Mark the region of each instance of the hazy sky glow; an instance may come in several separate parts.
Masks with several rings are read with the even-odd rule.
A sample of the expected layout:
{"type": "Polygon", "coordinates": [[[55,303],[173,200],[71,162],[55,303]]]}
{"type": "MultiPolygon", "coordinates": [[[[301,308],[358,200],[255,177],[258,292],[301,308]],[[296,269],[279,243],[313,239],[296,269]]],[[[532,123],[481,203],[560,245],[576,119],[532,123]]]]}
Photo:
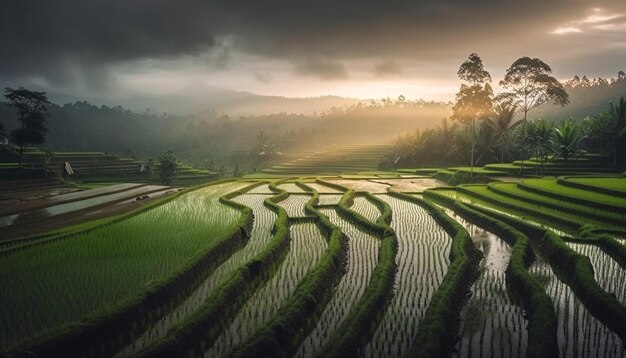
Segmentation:
{"type": "Polygon", "coordinates": [[[56,92],[108,95],[137,91],[167,93],[198,81],[214,86],[271,95],[296,96],[316,96],[330,94],[362,98],[396,97],[400,94],[413,98],[451,100],[458,87],[457,68],[470,52],[477,52],[496,81],[500,79],[506,68],[520,56],[540,57],[553,67],[556,77],[566,79],[578,75],[610,77],[626,67],[626,3],[622,0],[581,0],[529,1],[462,0],[430,1],[321,0],[317,1],[258,0],[192,0],[173,2],[164,0],[102,1],[61,0],[53,1],[22,0],[18,1],[2,0],[0,15],[0,83],[3,87],[37,84],[56,92]]]}

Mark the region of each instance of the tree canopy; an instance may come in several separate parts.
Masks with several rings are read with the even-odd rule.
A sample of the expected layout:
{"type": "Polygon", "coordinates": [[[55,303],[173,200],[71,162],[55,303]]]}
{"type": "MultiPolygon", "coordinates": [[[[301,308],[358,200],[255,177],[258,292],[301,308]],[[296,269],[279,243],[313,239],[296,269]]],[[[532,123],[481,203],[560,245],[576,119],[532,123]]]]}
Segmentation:
{"type": "Polygon", "coordinates": [[[523,57],[516,60],[506,71],[504,79],[498,83],[511,92],[514,98],[517,106],[524,114],[524,121],[529,111],[551,100],[556,104],[563,106],[569,103],[569,97],[564,87],[556,78],[551,75],[552,71],[549,65],[537,58],[523,57]]]}
{"type": "Polygon", "coordinates": [[[41,144],[45,142],[45,134],[48,132],[46,119],[48,115],[47,107],[50,103],[47,98],[45,92],[29,91],[22,87],[15,89],[8,87],[5,90],[5,97],[10,107],[17,109],[20,126],[12,131],[10,135],[12,140],[20,147],[20,167],[21,167],[23,147],[29,144],[41,144]]]}

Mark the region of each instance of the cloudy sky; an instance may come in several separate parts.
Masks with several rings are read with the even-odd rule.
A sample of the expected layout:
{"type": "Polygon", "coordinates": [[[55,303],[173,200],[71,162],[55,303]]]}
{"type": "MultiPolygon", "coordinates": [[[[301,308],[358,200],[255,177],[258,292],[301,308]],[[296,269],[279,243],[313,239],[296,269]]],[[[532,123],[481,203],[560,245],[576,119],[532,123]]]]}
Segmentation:
{"type": "Polygon", "coordinates": [[[456,74],[459,64],[472,52],[478,53],[496,81],[516,58],[523,56],[539,57],[551,65],[557,78],[566,79],[576,74],[609,77],[626,68],[626,0],[446,0],[430,1],[408,0],[207,0],[54,0],[0,0],[0,86],[41,86],[52,91],[74,94],[105,95],[138,92],[165,93],[175,91],[193,82],[258,93],[293,97],[331,94],[363,98],[397,97],[400,93],[409,98],[451,99],[459,84],[456,74]]]}

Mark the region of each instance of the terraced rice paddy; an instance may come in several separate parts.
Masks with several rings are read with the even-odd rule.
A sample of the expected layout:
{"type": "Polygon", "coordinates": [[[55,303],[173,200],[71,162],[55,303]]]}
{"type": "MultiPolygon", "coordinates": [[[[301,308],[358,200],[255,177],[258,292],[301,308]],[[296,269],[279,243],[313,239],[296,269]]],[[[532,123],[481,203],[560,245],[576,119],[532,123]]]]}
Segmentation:
{"type": "Polygon", "coordinates": [[[294,183],[285,183],[287,184],[282,184],[278,185],[278,189],[279,188],[286,191],[290,193],[306,193],[305,191],[294,183]]]}
{"type": "Polygon", "coordinates": [[[341,199],[341,195],[336,195],[332,194],[330,195],[319,195],[318,205],[337,205],[341,199]]]}
{"type": "Polygon", "coordinates": [[[576,177],[572,178],[565,178],[564,181],[579,184],[590,189],[596,189],[598,188],[609,191],[613,191],[619,194],[626,194],[626,184],[622,178],[614,177],[616,178],[587,178],[576,177]]]}
{"type": "Polygon", "coordinates": [[[573,292],[571,288],[559,280],[545,261],[540,259],[530,267],[530,272],[538,277],[545,286],[546,291],[552,300],[556,311],[558,323],[558,329],[557,333],[560,357],[623,357],[625,353],[624,346],[618,337],[589,313],[573,292]]]}
{"type": "MultiPolygon", "coordinates": [[[[616,179],[603,186],[590,178],[532,179],[515,182],[432,190],[440,183],[428,178],[384,178],[361,174],[328,181],[356,191],[353,203],[338,207],[343,190],[317,182],[305,183],[319,194],[318,209],[306,205],[314,195],[293,182],[277,181],[280,191],[273,192],[266,182],[246,191],[254,180],[226,182],[179,194],[172,200],[113,223],[84,230],[79,227],[69,237],[38,238],[23,247],[18,245],[0,256],[0,353],[27,339],[48,332],[59,332],[60,325],[82,321],[98,325],[90,316],[116,311],[160,282],[176,282],[179,297],[163,296],[166,309],[153,309],[133,323],[133,338],[124,340],[83,331],[83,325],[70,326],[70,335],[48,336],[47,346],[29,342],[6,355],[28,351],[41,356],[63,356],[95,354],[125,356],[192,356],[219,357],[242,353],[258,355],[308,357],[332,353],[365,357],[395,357],[409,354],[462,357],[523,357],[539,348],[527,329],[538,322],[518,291],[510,285],[531,280],[530,292],[548,293],[542,307],[554,307],[557,328],[541,337],[558,347],[560,357],[625,357],[620,325],[610,320],[623,318],[626,302],[626,270],[622,268],[624,253],[614,237],[626,236],[619,223],[626,200],[617,194],[605,202],[603,190],[618,190],[624,184],[616,179]],[[183,268],[203,257],[216,242],[240,241],[212,265],[193,273],[195,281],[176,281],[183,268]],[[589,258],[594,272],[581,265],[566,275],[560,259],[584,260],[573,251],[589,258]],[[491,231],[510,235],[502,238],[526,245],[522,265],[510,246],[491,231]],[[84,338],[96,342],[96,352],[80,346],[84,338]],[[480,228],[455,215],[453,209],[469,218],[480,228]],[[572,187],[565,180],[598,188],[572,187]],[[559,235],[547,234],[536,222],[559,235]],[[441,206],[450,218],[428,202],[441,206]],[[598,315],[600,305],[609,315],[598,315]],[[541,257],[550,257],[552,268],[541,257]],[[511,276],[522,271],[528,276],[511,276]],[[412,197],[394,191],[411,192],[412,197]]],[[[77,203],[146,188],[130,184],[88,193],[74,192],[54,200],[36,199],[51,206],[77,203]]]]}
{"type": "Polygon", "coordinates": [[[233,201],[250,207],[254,215],[254,222],[249,241],[245,247],[234,254],[225,262],[217,268],[215,272],[210,276],[181,304],[174,310],[161,319],[150,329],[125,350],[126,354],[135,353],[149,344],[166,335],[169,329],[177,323],[188,317],[201,307],[220,284],[225,281],[234,270],[257,255],[268,243],[271,239],[271,229],[276,216],[272,211],[265,207],[263,203],[269,196],[244,194],[236,197],[233,201]]]}
{"type": "Polygon", "coordinates": [[[387,191],[388,185],[383,184],[366,180],[341,179],[339,180],[334,179],[332,180],[328,180],[329,183],[337,184],[345,187],[354,191],[366,191],[372,193],[386,193],[387,191]]]}
{"type": "Polygon", "coordinates": [[[614,295],[621,304],[626,304],[626,270],[597,246],[588,244],[580,244],[568,242],[567,244],[575,251],[589,258],[594,269],[595,274],[595,278],[599,285],[607,292],[614,295]]]}
{"type": "Polygon", "coordinates": [[[354,202],[351,208],[357,212],[362,215],[371,222],[375,222],[381,214],[379,209],[372,203],[366,198],[361,196],[359,196],[354,199],[354,202]]]}
{"type": "Polygon", "coordinates": [[[249,191],[247,192],[250,194],[276,194],[270,189],[268,184],[263,184],[256,187],[249,191]]]}
{"type": "Polygon", "coordinates": [[[461,318],[460,331],[461,338],[455,347],[455,357],[481,357],[485,356],[502,357],[526,357],[528,335],[526,330],[527,322],[524,317],[524,313],[520,306],[515,303],[507,287],[505,273],[508,266],[511,253],[511,248],[501,239],[495,235],[479,228],[459,217],[454,218],[465,227],[472,236],[473,242],[484,256],[479,265],[480,274],[471,290],[472,294],[463,309],[461,318]]]}
{"type": "Polygon", "coordinates": [[[213,240],[225,235],[240,215],[236,210],[223,207],[218,201],[219,196],[244,187],[242,183],[227,183],[202,189],[122,222],[51,243],[14,252],[1,258],[0,273],[0,299],[2,303],[0,342],[2,347],[8,347],[30,336],[61,325],[78,320],[86,315],[122,302],[153,281],[162,279],[209,246],[213,240]]]}
{"type": "Polygon", "coordinates": [[[306,203],[311,199],[311,195],[304,195],[298,194],[300,195],[291,195],[286,199],[280,202],[279,205],[285,208],[286,212],[289,217],[302,217],[306,216],[304,209],[306,203]]]}
{"type": "Polygon", "coordinates": [[[49,217],[94,207],[108,203],[113,203],[130,198],[133,198],[166,189],[169,187],[155,185],[147,185],[111,194],[97,196],[81,200],[68,202],[68,203],[53,205],[31,211],[0,217],[0,227],[5,226],[14,225],[20,223],[27,223],[35,219],[43,217],[49,217]]]}
{"type": "Polygon", "coordinates": [[[296,357],[308,357],[319,353],[321,348],[327,343],[330,337],[348,314],[353,304],[357,302],[365,290],[377,261],[380,241],[373,236],[358,229],[352,224],[338,216],[335,209],[320,209],[321,213],[329,218],[332,223],[340,228],[348,238],[348,260],[346,264],[346,271],[336,289],[335,295],[327,306],[313,331],[307,337],[297,353],[296,357]]]}
{"type": "Polygon", "coordinates": [[[293,292],[308,270],[316,264],[326,247],[326,242],[319,230],[314,224],[299,224],[291,226],[291,246],[287,256],[270,281],[250,298],[230,325],[217,340],[211,348],[205,352],[205,357],[224,356],[230,352],[234,347],[244,342],[257,329],[272,318],[281,306],[293,292]]]}
{"type": "Polygon", "coordinates": [[[427,308],[434,290],[439,286],[447,270],[449,263],[448,255],[451,241],[447,234],[429,215],[426,211],[417,205],[395,198],[384,195],[380,197],[390,205],[394,213],[391,226],[396,232],[398,240],[398,253],[396,260],[398,267],[395,285],[396,291],[391,303],[380,325],[376,331],[370,343],[365,346],[363,355],[367,357],[394,356],[400,356],[406,353],[411,347],[419,323],[427,308]]]}
{"type": "Polygon", "coordinates": [[[321,194],[326,193],[335,194],[339,194],[343,192],[339,190],[328,186],[317,183],[306,183],[306,185],[321,194]]]}
{"type": "Polygon", "coordinates": [[[447,186],[445,182],[440,181],[436,179],[428,178],[421,178],[416,178],[394,179],[386,179],[382,180],[375,179],[374,182],[388,185],[390,190],[402,192],[421,192],[427,189],[436,187],[447,186]]]}

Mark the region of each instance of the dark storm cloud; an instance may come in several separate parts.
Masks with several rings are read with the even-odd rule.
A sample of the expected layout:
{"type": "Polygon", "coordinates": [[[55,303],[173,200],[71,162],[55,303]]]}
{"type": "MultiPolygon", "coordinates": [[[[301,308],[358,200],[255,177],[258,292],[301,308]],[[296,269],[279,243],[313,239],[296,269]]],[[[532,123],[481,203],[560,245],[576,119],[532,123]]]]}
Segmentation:
{"type": "MultiPolygon", "coordinates": [[[[214,44],[214,31],[210,17],[217,16],[206,1],[186,1],[180,6],[178,2],[163,0],[57,0],[53,1],[41,0],[2,0],[0,7],[0,47],[2,51],[0,58],[0,77],[41,76],[53,81],[75,80],[75,76],[93,76],[93,68],[104,68],[117,63],[137,59],[200,53],[214,44]]],[[[96,73],[95,81],[103,75],[96,73]]]]}
{"type": "Polygon", "coordinates": [[[201,54],[215,46],[217,37],[228,36],[233,39],[233,47],[225,49],[216,64],[224,68],[235,51],[294,61],[303,58],[320,57],[328,60],[307,60],[296,64],[296,73],[328,78],[341,78],[346,72],[342,65],[334,62],[360,57],[380,57],[435,59],[476,51],[481,46],[498,47],[499,53],[510,53],[511,49],[546,35],[546,31],[577,18],[583,18],[592,6],[620,12],[626,11],[623,0],[601,0],[592,4],[585,0],[471,0],[392,0],[388,1],[372,0],[300,0],[186,0],[180,1],[152,0],[1,0],[0,11],[0,79],[27,77],[42,77],[49,81],[75,81],[77,77],[92,77],[93,82],[106,78],[106,70],[120,63],[147,58],[175,58],[180,55],[201,54]],[[95,68],[102,73],[93,74],[95,68]]]}
{"type": "Polygon", "coordinates": [[[314,58],[308,58],[296,63],[294,70],[295,74],[299,76],[312,76],[324,81],[343,80],[348,78],[348,74],[346,68],[342,63],[326,59],[314,58]]]}

